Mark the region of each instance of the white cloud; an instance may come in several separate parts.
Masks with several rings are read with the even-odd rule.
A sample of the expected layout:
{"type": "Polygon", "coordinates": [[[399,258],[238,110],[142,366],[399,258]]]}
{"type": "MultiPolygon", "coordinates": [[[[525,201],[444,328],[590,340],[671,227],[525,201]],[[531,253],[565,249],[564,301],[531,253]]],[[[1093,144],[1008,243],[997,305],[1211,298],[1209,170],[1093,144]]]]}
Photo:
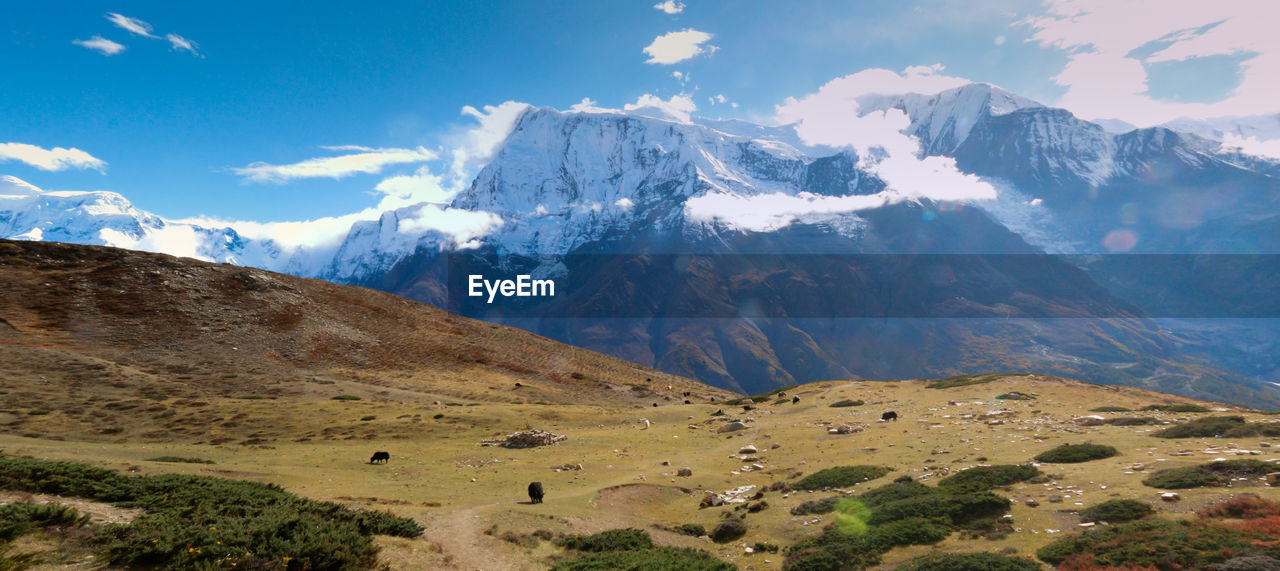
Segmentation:
{"type": "Polygon", "coordinates": [[[708,97],[709,103],[713,105],[730,103],[726,97],[722,94],[716,94],[718,95],[708,97]]]}
{"type": "Polygon", "coordinates": [[[103,38],[100,36],[96,35],[88,40],[75,39],[72,43],[98,52],[106,56],[115,55],[127,49],[123,45],[108,39],[103,38]]]}
{"type": "Polygon", "coordinates": [[[176,51],[186,51],[198,56],[203,57],[198,50],[198,43],[173,33],[168,33],[165,37],[171,44],[171,48],[176,51]]]}
{"type": "Polygon", "coordinates": [[[656,37],[651,44],[643,49],[644,53],[651,57],[644,63],[657,64],[672,64],[687,60],[705,53],[712,53],[718,49],[715,45],[706,44],[714,35],[693,29],[686,29],[681,31],[672,32],[656,37]]]}
{"type": "Polygon", "coordinates": [[[152,32],[152,26],[148,23],[138,19],[125,16],[118,13],[109,13],[104,16],[116,26],[133,34],[150,38],[158,38],[152,32]]]}
{"type": "Polygon", "coordinates": [[[806,144],[853,148],[858,154],[860,167],[874,174],[886,183],[886,189],[873,195],[825,196],[802,192],[797,195],[779,193],[745,196],[716,191],[686,202],[687,213],[696,219],[718,220],[751,230],[773,230],[805,218],[857,211],[910,200],[960,201],[995,199],[996,189],[976,176],[963,173],[956,168],[954,159],[943,157],[918,158],[919,141],[903,132],[911,123],[905,113],[897,109],[860,115],[858,99],[867,94],[912,92],[931,93],[968,83],[962,79],[943,75],[942,66],[920,66],[905,69],[901,74],[881,69],[867,70],[828,82],[816,92],[799,98],[789,98],[776,108],[775,121],[794,125],[797,133],[806,144]]]}
{"type": "Polygon", "coordinates": [[[1276,35],[1274,23],[1280,18],[1280,4],[1241,0],[1150,0],[1139,2],[1116,2],[1108,0],[1047,0],[1045,15],[1028,18],[1021,23],[1033,30],[1030,41],[1068,53],[1068,63],[1053,80],[1068,88],[1058,104],[1087,119],[1119,119],[1144,127],[1183,117],[1198,118],[1274,113],[1280,110],[1280,99],[1274,95],[1280,90],[1280,35],[1276,35]],[[1241,82],[1227,98],[1213,103],[1181,103],[1158,100],[1147,94],[1147,71],[1143,64],[1186,61],[1195,58],[1218,55],[1244,56],[1241,82]]]}
{"type": "MultiPolygon", "coordinates": [[[[473,117],[479,124],[452,139],[452,172],[456,179],[465,179],[471,172],[490,158],[515,127],[516,122],[525,111],[531,108],[530,104],[514,101],[507,101],[497,106],[485,105],[481,111],[469,105],[462,108],[462,115],[473,117]]],[[[590,100],[585,98],[580,105],[587,104],[590,100]]]]}
{"type": "Polygon", "coordinates": [[[617,200],[614,204],[624,210],[628,210],[634,207],[635,203],[630,199],[626,197],[622,197],[617,200]]]}
{"type": "Polygon", "coordinates": [[[1225,133],[1222,142],[1223,150],[1236,151],[1252,155],[1266,157],[1280,160],[1280,139],[1259,140],[1255,137],[1242,137],[1234,133],[1225,133]]]}
{"type": "Polygon", "coordinates": [[[399,232],[405,234],[414,234],[433,231],[449,235],[458,248],[473,248],[478,246],[477,239],[491,233],[503,225],[503,220],[498,216],[489,212],[440,207],[436,205],[424,205],[418,211],[415,217],[399,220],[399,232]]]}
{"type": "Polygon", "coordinates": [[[598,106],[596,101],[589,98],[584,98],[578,103],[569,107],[569,112],[580,113],[620,113],[621,111],[617,109],[606,108],[598,106]]]}
{"type": "Polygon", "coordinates": [[[666,101],[652,94],[644,94],[639,97],[635,103],[624,105],[624,111],[631,112],[642,115],[674,120],[683,123],[690,123],[690,113],[696,111],[697,107],[690,95],[684,94],[674,95],[666,101]]]}
{"type": "Polygon", "coordinates": [[[685,7],[685,3],[679,0],[666,0],[654,5],[653,8],[668,14],[677,14],[682,12],[685,7]]]}
{"type": "Polygon", "coordinates": [[[334,151],[357,151],[351,154],[329,157],[314,158],[295,163],[283,165],[274,165],[262,162],[252,163],[246,167],[231,169],[237,174],[251,181],[280,183],[290,180],[302,178],[341,178],[359,173],[374,174],[381,172],[382,168],[386,165],[425,162],[439,158],[435,153],[422,147],[414,149],[384,148],[372,148],[360,146],[335,146],[322,148],[334,151]]]}
{"type": "Polygon", "coordinates": [[[383,211],[421,203],[447,203],[456,193],[456,189],[445,188],[442,177],[431,173],[427,166],[422,166],[414,174],[394,176],[384,179],[375,186],[375,191],[384,195],[377,208],[383,211]]]}
{"type": "Polygon", "coordinates": [[[39,146],[21,143],[0,143],[0,161],[11,160],[16,160],[45,171],[60,171],[68,169],[92,169],[101,171],[106,167],[107,163],[77,148],[69,148],[56,147],[52,149],[45,149],[39,146]]]}

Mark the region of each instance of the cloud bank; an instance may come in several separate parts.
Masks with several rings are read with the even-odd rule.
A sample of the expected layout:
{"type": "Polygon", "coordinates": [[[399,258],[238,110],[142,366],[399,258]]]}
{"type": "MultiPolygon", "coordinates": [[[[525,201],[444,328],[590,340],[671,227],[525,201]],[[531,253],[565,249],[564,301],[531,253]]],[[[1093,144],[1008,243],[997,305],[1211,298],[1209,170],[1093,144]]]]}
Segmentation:
{"type": "Polygon", "coordinates": [[[1280,37],[1275,30],[1275,22],[1280,21],[1280,4],[1247,0],[1150,0],[1134,2],[1118,2],[1106,0],[1046,0],[1045,14],[1021,21],[1032,33],[1029,41],[1068,53],[1068,63],[1053,80],[1068,89],[1058,104],[1087,119],[1120,119],[1144,128],[1183,117],[1202,118],[1280,113],[1280,37]],[[1240,56],[1242,77],[1231,96],[1214,103],[1176,103],[1153,98],[1148,93],[1148,65],[1163,62],[1188,62],[1204,56],[1240,56]]]}
{"type": "Polygon", "coordinates": [[[106,56],[113,56],[126,50],[125,46],[111,40],[96,35],[87,40],[75,39],[72,43],[100,53],[106,56]]]}
{"type": "Polygon", "coordinates": [[[0,143],[0,161],[15,160],[45,171],[55,172],[70,169],[92,169],[102,171],[108,164],[104,161],[99,159],[80,149],[56,147],[52,149],[45,149],[39,146],[21,143],[0,143]]]}
{"type": "Polygon", "coordinates": [[[386,165],[426,162],[437,158],[437,154],[422,147],[414,149],[386,148],[374,148],[348,145],[321,147],[333,151],[356,151],[351,154],[329,157],[314,158],[290,164],[276,165],[263,162],[255,162],[245,167],[233,168],[232,171],[250,181],[280,183],[303,178],[329,178],[338,179],[359,173],[370,174],[379,174],[386,165]]]}

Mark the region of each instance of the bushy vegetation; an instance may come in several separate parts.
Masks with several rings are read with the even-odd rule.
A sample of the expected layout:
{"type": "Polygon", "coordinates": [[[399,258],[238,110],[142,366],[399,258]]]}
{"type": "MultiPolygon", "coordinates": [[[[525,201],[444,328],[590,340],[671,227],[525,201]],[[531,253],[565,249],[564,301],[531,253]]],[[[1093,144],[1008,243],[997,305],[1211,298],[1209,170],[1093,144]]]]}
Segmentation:
{"type": "Polygon", "coordinates": [[[1107,501],[1085,509],[1080,512],[1081,519],[1086,522],[1092,522],[1123,523],[1144,518],[1156,512],[1149,504],[1140,501],[1129,499],[1116,499],[1107,501]]]}
{"type": "Polygon", "coordinates": [[[883,466],[861,465],[835,467],[821,470],[805,477],[791,485],[792,489],[805,490],[816,490],[828,488],[838,488],[852,486],[856,484],[880,478],[889,473],[891,469],[883,466]]]}
{"type": "Polygon", "coordinates": [[[782,387],[763,393],[747,397],[742,397],[726,401],[726,405],[735,406],[746,404],[762,403],[766,402],[780,393],[792,390],[800,387],[800,385],[791,385],[782,387]]]}
{"type": "Polygon", "coordinates": [[[791,515],[825,514],[834,511],[836,502],[848,496],[833,496],[821,499],[805,501],[790,510],[791,515]]]}
{"type": "Polygon", "coordinates": [[[1212,412],[1208,408],[1199,405],[1185,404],[1154,404],[1143,407],[1140,411],[1156,411],[1169,412],[1192,413],[1197,413],[1212,412]]]}
{"type": "Polygon", "coordinates": [[[1220,416],[1202,418],[1176,425],[1154,433],[1151,435],[1160,438],[1224,437],[1234,438],[1262,436],[1273,437],[1280,436],[1280,423],[1248,423],[1242,416],[1220,416]]]}
{"type": "Polygon", "coordinates": [[[1274,471],[1275,465],[1261,461],[1249,459],[1243,460],[1218,461],[1195,466],[1163,470],[1157,472],[1143,481],[1144,485],[1164,489],[1180,489],[1224,485],[1232,478],[1261,476],[1274,471]]]}
{"type": "Polygon", "coordinates": [[[1032,395],[1015,391],[999,395],[994,398],[1000,400],[1034,400],[1036,397],[1032,395]]]}
{"type": "Polygon", "coordinates": [[[573,559],[561,562],[552,567],[552,571],[613,571],[617,570],[640,571],[665,571],[675,569],[686,571],[736,571],[736,566],[719,560],[704,551],[688,548],[659,547],[640,551],[621,551],[586,554],[573,559]]]}
{"type": "Polygon", "coordinates": [[[1125,417],[1116,417],[1101,419],[1086,419],[1081,424],[1085,426],[1113,425],[1116,426],[1137,426],[1157,424],[1162,421],[1151,417],[1137,417],[1127,416],[1125,417]]]}
{"type": "Polygon", "coordinates": [[[1222,523],[1212,520],[1173,521],[1154,519],[1094,528],[1080,535],[1057,540],[1037,551],[1037,558],[1063,569],[1094,569],[1098,568],[1205,569],[1243,554],[1274,556],[1280,555],[1280,518],[1265,518],[1237,523],[1222,523]]]}
{"type": "Polygon", "coordinates": [[[1103,406],[1095,408],[1089,410],[1092,412],[1131,412],[1131,409],[1123,407],[1117,406],[1103,406]]]}
{"type": "Polygon", "coordinates": [[[835,402],[828,406],[837,408],[842,407],[846,407],[861,406],[866,403],[862,400],[852,400],[846,399],[835,402]]]}
{"type": "Polygon", "coordinates": [[[1253,494],[1246,494],[1222,501],[1199,512],[1200,517],[1213,518],[1252,519],[1280,516],[1280,503],[1262,498],[1253,494]]]}
{"type": "Polygon", "coordinates": [[[191,457],[165,456],[159,456],[161,457],[148,458],[147,461],[157,462],[178,463],[209,464],[214,464],[214,461],[191,457]]]}
{"type": "Polygon", "coordinates": [[[705,527],[699,524],[682,524],[676,528],[677,531],[695,537],[700,537],[707,534],[705,527]]]}
{"type": "Polygon", "coordinates": [[[1045,463],[1078,463],[1112,457],[1118,455],[1119,451],[1111,446],[1088,443],[1081,444],[1064,444],[1035,456],[1035,460],[1045,463]]]}
{"type": "Polygon", "coordinates": [[[0,506],[0,542],[9,542],[38,528],[59,526],[70,527],[77,527],[88,523],[88,515],[82,515],[74,508],[57,504],[39,504],[27,501],[20,501],[0,506]]]}
{"type": "Polygon", "coordinates": [[[982,384],[994,381],[1002,376],[995,374],[983,374],[981,375],[961,375],[935,380],[926,384],[926,388],[935,389],[942,389],[982,384]]]}
{"type": "Polygon", "coordinates": [[[349,401],[356,401],[361,400],[361,397],[354,395],[347,395],[339,395],[332,397],[332,400],[349,401]]]}
{"type": "MultiPolygon", "coordinates": [[[[565,548],[587,553],[555,565],[552,569],[563,571],[613,570],[618,569],[656,571],[668,569],[688,569],[694,571],[733,571],[737,567],[721,561],[702,551],[687,548],[655,547],[649,534],[642,530],[629,528],[610,530],[587,536],[570,536],[562,538],[558,543],[565,548]]],[[[680,530],[694,525],[686,524],[680,530]]],[[[696,526],[700,531],[703,526],[696,526]]]]}
{"type": "Polygon", "coordinates": [[[562,547],[579,551],[588,552],[628,551],[651,549],[654,545],[650,536],[646,531],[632,528],[610,530],[587,536],[576,535],[563,538],[560,543],[562,547]]]}
{"type": "Polygon", "coordinates": [[[982,466],[971,468],[944,478],[937,483],[939,487],[959,489],[961,488],[979,491],[985,491],[998,487],[1007,486],[1034,478],[1042,473],[1035,466],[1024,465],[1004,465],[982,466]]]}
{"type": "Polygon", "coordinates": [[[901,571],[1038,571],[1042,568],[1039,563],[1026,558],[986,552],[975,552],[973,553],[942,553],[923,556],[912,559],[897,568],[901,571]]]}
{"type": "Polygon", "coordinates": [[[860,569],[878,564],[882,554],[897,546],[931,544],[941,541],[957,530],[995,522],[1010,509],[1010,501],[980,488],[994,482],[1010,482],[1028,478],[1040,473],[1032,467],[1002,467],[1011,468],[976,472],[980,477],[968,476],[949,486],[931,487],[908,479],[898,480],[856,496],[829,498],[817,501],[811,509],[826,509],[827,502],[833,502],[834,523],[819,535],[802,540],[790,548],[784,566],[785,570],[860,569]]]}
{"type": "Polygon", "coordinates": [[[375,561],[377,549],[370,536],[374,534],[417,537],[424,529],[413,520],[381,512],[352,510],[336,503],[311,500],[288,493],[276,485],[190,475],[128,476],[109,470],[79,464],[6,457],[0,457],[0,488],[91,499],[146,511],[131,523],[108,525],[95,536],[111,565],[131,567],[194,568],[229,566],[256,568],[283,562],[287,568],[333,569],[366,566],[375,561]]]}

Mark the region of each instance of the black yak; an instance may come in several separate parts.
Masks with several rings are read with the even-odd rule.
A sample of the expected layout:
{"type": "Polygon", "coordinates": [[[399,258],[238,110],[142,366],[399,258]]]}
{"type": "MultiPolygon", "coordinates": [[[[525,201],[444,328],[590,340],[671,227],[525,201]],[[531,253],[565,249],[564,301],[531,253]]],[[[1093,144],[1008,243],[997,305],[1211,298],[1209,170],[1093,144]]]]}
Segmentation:
{"type": "Polygon", "coordinates": [[[898,414],[894,411],[890,411],[882,414],[881,421],[887,421],[891,420],[896,421],[898,418],[898,414]]]}
{"type": "Polygon", "coordinates": [[[800,400],[798,396],[793,396],[792,400],[792,404],[797,404],[800,400]]]}
{"type": "Polygon", "coordinates": [[[380,461],[383,463],[386,463],[390,457],[388,452],[384,451],[376,451],[373,455],[370,460],[370,464],[376,463],[380,461]]]}
{"type": "Polygon", "coordinates": [[[531,482],[528,487],[528,493],[531,503],[537,504],[542,502],[544,495],[543,488],[541,482],[531,482]]]}

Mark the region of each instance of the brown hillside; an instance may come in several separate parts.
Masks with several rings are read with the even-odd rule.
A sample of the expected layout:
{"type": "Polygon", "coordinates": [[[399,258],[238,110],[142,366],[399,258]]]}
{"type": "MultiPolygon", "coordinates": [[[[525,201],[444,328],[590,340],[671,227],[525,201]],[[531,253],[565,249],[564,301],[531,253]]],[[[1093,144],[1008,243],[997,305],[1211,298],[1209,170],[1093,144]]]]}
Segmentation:
{"type": "Polygon", "coordinates": [[[0,241],[0,378],[12,406],[35,406],[14,401],[15,393],[38,399],[40,393],[110,397],[113,389],[122,397],[211,397],[358,396],[366,400],[452,400],[519,403],[542,402],[648,406],[682,401],[687,390],[698,400],[723,399],[731,393],[507,327],[466,319],[382,292],[234,266],[110,248],[55,243],[0,241]]]}

